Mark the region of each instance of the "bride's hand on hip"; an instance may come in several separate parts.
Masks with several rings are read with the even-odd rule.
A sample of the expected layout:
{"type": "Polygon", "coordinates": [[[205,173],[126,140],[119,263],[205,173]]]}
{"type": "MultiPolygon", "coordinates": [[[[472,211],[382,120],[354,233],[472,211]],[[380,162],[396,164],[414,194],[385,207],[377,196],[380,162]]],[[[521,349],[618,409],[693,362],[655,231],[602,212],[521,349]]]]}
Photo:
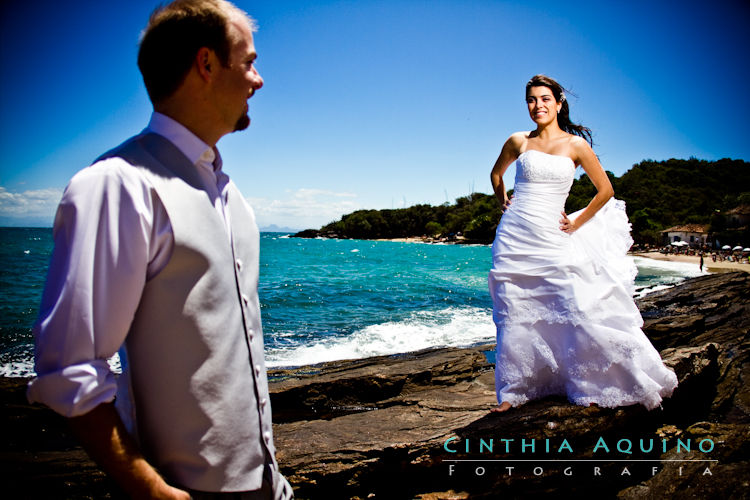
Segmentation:
{"type": "Polygon", "coordinates": [[[502,214],[508,209],[512,202],[513,195],[512,195],[508,198],[507,198],[503,204],[502,208],[501,213],[502,214]]]}
{"type": "Polygon", "coordinates": [[[562,215],[562,219],[559,221],[561,225],[560,229],[564,232],[571,234],[577,230],[578,226],[576,225],[576,221],[571,221],[563,210],[562,215]]]}

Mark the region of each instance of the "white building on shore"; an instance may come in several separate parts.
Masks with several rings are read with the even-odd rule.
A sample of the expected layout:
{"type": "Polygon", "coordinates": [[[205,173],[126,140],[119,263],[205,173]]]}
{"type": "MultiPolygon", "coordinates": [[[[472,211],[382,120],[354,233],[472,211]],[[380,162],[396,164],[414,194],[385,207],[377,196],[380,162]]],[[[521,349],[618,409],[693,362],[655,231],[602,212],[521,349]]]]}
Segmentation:
{"type": "Polygon", "coordinates": [[[674,242],[681,241],[688,243],[690,247],[698,247],[706,244],[708,233],[708,225],[700,224],[685,224],[671,227],[662,231],[661,231],[666,245],[674,242]]]}

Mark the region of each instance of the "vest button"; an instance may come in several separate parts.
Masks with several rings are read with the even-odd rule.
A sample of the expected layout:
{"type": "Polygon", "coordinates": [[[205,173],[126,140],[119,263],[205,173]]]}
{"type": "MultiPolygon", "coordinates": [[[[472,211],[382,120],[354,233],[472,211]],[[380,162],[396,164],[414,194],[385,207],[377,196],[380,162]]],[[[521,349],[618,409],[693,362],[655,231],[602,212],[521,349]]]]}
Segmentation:
{"type": "Polygon", "coordinates": [[[247,306],[249,302],[249,297],[245,294],[241,294],[241,297],[245,305],[247,306]]]}
{"type": "Polygon", "coordinates": [[[241,271],[242,269],[242,264],[243,266],[242,260],[238,258],[237,260],[236,258],[236,265],[238,270],[241,271]]]}

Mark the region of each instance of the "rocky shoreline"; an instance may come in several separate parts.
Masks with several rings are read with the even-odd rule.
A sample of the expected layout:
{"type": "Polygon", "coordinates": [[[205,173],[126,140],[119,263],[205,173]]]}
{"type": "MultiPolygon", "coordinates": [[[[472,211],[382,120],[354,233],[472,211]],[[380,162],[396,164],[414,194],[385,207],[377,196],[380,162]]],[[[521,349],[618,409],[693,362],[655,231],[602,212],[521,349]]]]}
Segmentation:
{"type": "MultiPolygon", "coordinates": [[[[644,330],[679,377],[680,386],[661,408],[649,412],[639,406],[610,409],[575,406],[560,398],[546,398],[499,415],[487,412],[495,405],[493,370],[489,359],[493,345],[427,350],[409,354],[327,363],[310,367],[270,371],[274,429],[280,466],[295,488],[297,498],[409,498],[438,499],[539,497],[590,494],[600,498],[748,498],[750,487],[750,353],[747,346],[750,329],[750,276],[746,272],[700,276],[673,288],[654,293],[637,301],[645,320],[644,330]]],[[[5,498],[122,498],[120,491],[86,456],[69,435],[61,418],[44,408],[25,401],[25,379],[0,379],[2,406],[2,464],[5,498]]]]}

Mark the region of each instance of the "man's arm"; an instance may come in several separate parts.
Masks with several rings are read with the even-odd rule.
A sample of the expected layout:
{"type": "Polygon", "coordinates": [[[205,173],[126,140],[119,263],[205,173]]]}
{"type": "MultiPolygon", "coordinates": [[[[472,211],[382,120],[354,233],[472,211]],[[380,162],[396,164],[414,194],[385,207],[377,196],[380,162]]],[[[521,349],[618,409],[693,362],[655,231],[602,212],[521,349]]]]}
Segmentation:
{"type": "Polygon", "coordinates": [[[158,272],[155,263],[165,262],[171,250],[171,239],[159,236],[170,228],[162,206],[156,206],[148,188],[134,170],[122,160],[114,157],[79,172],[71,181],[61,201],[55,220],[54,247],[38,320],[34,326],[36,378],[29,384],[28,396],[30,400],[45,404],[68,419],[73,432],[93,459],[119,483],[122,488],[137,498],[190,498],[186,493],[169,487],[142,455],[113,404],[117,384],[106,360],[117,352],[125,340],[147,279],[151,273],[158,272]]]}
{"type": "Polygon", "coordinates": [[[169,486],[153,467],[143,457],[133,439],[127,432],[119,416],[112,403],[103,403],[86,414],[68,419],[70,427],[87,452],[132,498],[171,499],[190,500],[190,495],[185,491],[169,486]]]}

